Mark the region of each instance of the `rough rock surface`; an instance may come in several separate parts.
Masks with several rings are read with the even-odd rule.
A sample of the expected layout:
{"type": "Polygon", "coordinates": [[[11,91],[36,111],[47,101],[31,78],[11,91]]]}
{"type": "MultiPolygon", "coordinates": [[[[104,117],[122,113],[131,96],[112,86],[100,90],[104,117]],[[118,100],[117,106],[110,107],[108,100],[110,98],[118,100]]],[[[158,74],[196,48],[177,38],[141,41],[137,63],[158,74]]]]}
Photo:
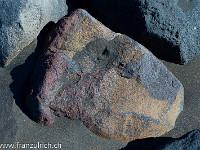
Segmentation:
{"type": "Polygon", "coordinates": [[[200,130],[194,130],[181,137],[177,139],[176,139],[169,143],[165,145],[160,147],[159,149],[162,150],[178,150],[176,149],[181,150],[199,150],[200,148],[200,130]]]}
{"type": "Polygon", "coordinates": [[[64,0],[20,0],[16,1],[8,0],[1,0],[0,3],[0,66],[4,66],[9,64],[12,59],[25,47],[33,41],[37,36],[43,27],[50,21],[56,21],[67,14],[67,8],[66,1],[64,0]]]}
{"type": "Polygon", "coordinates": [[[50,39],[50,43],[48,48],[38,59],[30,80],[30,88],[27,97],[26,105],[33,119],[46,125],[51,125],[54,121],[55,116],[63,116],[72,119],[79,119],[92,131],[99,136],[110,139],[115,139],[123,141],[129,141],[142,138],[159,136],[170,130],[174,127],[175,121],[183,106],[183,86],[165,66],[150,52],[144,47],[127,36],[113,32],[107,28],[84,10],[78,9],[68,17],[64,17],[58,22],[55,30],[50,39]]]}
{"type": "Polygon", "coordinates": [[[176,46],[177,45],[180,49],[180,55],[182,60],[183,61],[181,62],[186,64],[189,60],[193,58],[195,54],[200,54],[200,31],[199,33],[200,25],[200,12],[199,14],[200,1],[196,0],[172,0],[164,1],[166,0],[146,1],[142,0],[142,4],[144,13],[145,15],[146,25],[148,32],[158,35],[158,36],[166,39],[172,43],[176,46]]]}
{"type": "Polygon", "coordinates": [[[148,48],[153,51],[155,46],[150,45],[154,42],[159,41],[156,45],[160,45],[158,53],[155,49],[155,55],[163,59],[177,63],[185,64],[194,57],[195,54],[200,54],[200,31],[199,33],[200,25],[200,14],[199,9],[200,5],[200,1],[196,0],[127,0],[122,2],[121,0],[90,0],[92,1],[85,0],[90,4],[88,10],[97,18],[103,23],[117,32],[124,33],[132,37],[148,48]],[[166,52],[163,52],[165,47],[171,47],[168,49],[166,48],[166,52]],[[148,39],[146,34],[149,35],[148,39]],[[156,40],[152,39],[156,38],[156,40]]]}

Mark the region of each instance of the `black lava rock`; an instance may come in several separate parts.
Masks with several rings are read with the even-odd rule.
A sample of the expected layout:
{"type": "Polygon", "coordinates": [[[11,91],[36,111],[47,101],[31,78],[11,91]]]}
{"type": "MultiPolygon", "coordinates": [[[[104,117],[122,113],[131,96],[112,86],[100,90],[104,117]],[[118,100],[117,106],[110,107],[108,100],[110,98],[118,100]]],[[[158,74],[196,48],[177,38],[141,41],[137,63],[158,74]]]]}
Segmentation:
{"type": "Polygon", "coordinates": [[[200,14],[199,10],[200,6],[200,1],[196,0],[128,0],[124,1],[118,0],[84,0],[84,2],[80,3],[79,0],[67,0],[67,5],[71,4],[74,8],[70,7],[69,9],[81,8],[85,8],[88,12],[100,21],[109,28],[116,32],[126,34],[146,47],[151,51],[159,58],[168,61],[181,64],[187,64],[187,62],[193,58],[196,54],[200,54],[200,31],[199,33],[200,25],[200,14]]]}
{"type": "Polygon", "coordinates": [[[159,149],[166,150],[200,150],[200,130],[194,130],[181,137],[165,145],[160,147],[159,149]]]}

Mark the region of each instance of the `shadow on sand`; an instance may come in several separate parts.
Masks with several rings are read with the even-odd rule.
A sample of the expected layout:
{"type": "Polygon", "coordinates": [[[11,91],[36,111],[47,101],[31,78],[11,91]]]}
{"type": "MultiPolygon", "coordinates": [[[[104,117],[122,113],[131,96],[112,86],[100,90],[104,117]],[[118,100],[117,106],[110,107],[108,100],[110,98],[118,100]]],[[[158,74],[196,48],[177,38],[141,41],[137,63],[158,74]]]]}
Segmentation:
{"type": "MultiPolygon", "coordinates": [[[[42,29],[37,38],[37,44],[36,48],[32,54],[26,59],[25,63],[16,67],[12,69],[11,74],[13,81],[10,86],[10,88],[13,93],[16,105],[21,109],[23,113],[27,115],[30,119],[34,120],[29,114],[29,112],[27,111],[25,106],[27,94],[29,88],[30,76],[34,67],[35,63],[35,61],[47,47],[48,45],[48,38],[51,33],[51,31],[55,28],[55,24],[54,22],[50,22],[42,29]]],[[[38,114],[36,107],[34,112],[38,114]]]]}
{"type": "Polygon", "coordinates": [[[188,150],[199,150],[200,146],[200,137],[199,139],[200,134],[200,130],[198,129],[194,130],[193,130],[178,138],[162,137],[153,138],[149,138],[138,140],[133,141],[128,143],[128,145],[124,148],[120,149],[123,150],[164,150],[162,149],[169,150],[173,150],[177,149],[177,150],[181,149],[188,150]]]}
{"type": "Polygon", "coordinates": [[[158,150],[162,145],[166,145],[166,144],[171,142],[175,140],[174,139],[169,137],[159,137],[155,138],[149,138],[136,140],[128,143],[128,145],[124,148],[120,149],[123,150],[158,150]]]}

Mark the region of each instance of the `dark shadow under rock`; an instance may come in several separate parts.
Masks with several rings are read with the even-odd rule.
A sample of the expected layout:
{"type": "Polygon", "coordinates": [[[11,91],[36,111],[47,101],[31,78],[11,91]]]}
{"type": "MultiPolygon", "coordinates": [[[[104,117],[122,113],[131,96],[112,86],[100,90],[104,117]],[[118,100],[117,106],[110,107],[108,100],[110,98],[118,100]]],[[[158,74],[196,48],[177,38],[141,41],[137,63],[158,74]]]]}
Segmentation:
{"type": "Polygon", "coordinates": [[[120,150],[199,150],[200,148],[200,130],[193,130],[184,135],[180,137],[175,139],[170,137],[166,137],[150,138],[138,140],[133,141],[128,143],[128,145],[120,150]]]}
{"type": "Polygon", "coordinates": [[[146,47],[158,58],[164,60],[168,62],[172,62],[176,64],[179,64],[185,60],[183,60],[181,59],[180,54],[180,50],[178,46],[175,46],[171,43],[165,39],[157,37],[156,35],[150,34],[144,34],[146,35],[136,36],[135,39],[140,43],[142,43],[146,47]]]}
{"type": "Polygon", "coordinates": [[[142,12],[140,8],[139,8],[141,4],[139,1],[135,1],[127,0],[128,1],[122,3],[121,1],[117,0],[118,1],[108,0],[103,0],[99,1],[99,0],[95,1],[91,0],[67,0],[67,5],[69,5],[69,12],[77,9],[80,8],[86,9],[92,16],[101,22],[107,27],[115,32],[125,34],[133,38],[135,36],[143,34],[147,32],[146,30],[145,23],[145,19],[142,12]]]}
{"type": "Polygon", "coordinates": [[[156,138],[149,138],[136,140],[128,143],[128,145],[124,148],[120,149],[123,150],[157,150],[160,146],[170,142],[173,141],[173,138],[167,137],[160,137],[156,138]]]}
{"type": "Polygon", "coordinates": [[[200,148],[200,130],[198,129],[194,130],[193,130],[184,135],[179,138],[177,138],[170,142],[166,143],[159,147],[161,148],[158,149],[163,150],[178,150],[176,149],[185,150],[199,150],[200,148]]]}
{"type": "Polygon", "coordinates": [[[66,0],[66,3],[68,7],[68,11],[69,13],[73,11],[74,11],[79,8],[83,8],[87,10],[89,9],[91,4],[91,0],[66,0]]]}
{"type": "MultiPolygon", "coordinates": [[[[29,117],[34,120],[35,119],[31,117],[28,112],[25,108],[25,101],[29,82],[31,73],[32,73],[32,69],[34,65],[36,58],[47,48],[48,42],[49,38],[48,40],[49,35],[51,32],[55,27],[55,23],[53,22],[49,22],[41,31],[37,38],[37,44],[36,48],[32,54],[26,59],[25,63],[18,66],[14,68],[11,72],[11,74],[13,81],[10,85],[10,88],[13,93],[15,101],[15,102],[17,105],[22,111],[24,113],[29,117]]],[[[31,110],[34,111],[36,113],[38,113],[36,108],[35,110],[31,110]]]]}

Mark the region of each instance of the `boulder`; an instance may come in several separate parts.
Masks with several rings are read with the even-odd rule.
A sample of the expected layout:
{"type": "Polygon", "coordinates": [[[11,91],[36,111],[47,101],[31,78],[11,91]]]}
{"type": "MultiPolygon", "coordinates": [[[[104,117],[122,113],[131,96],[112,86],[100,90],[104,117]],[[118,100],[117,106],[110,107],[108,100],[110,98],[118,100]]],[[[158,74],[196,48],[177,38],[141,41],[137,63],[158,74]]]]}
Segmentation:
{"type": "Polygon", "coordinates": [[[0,3],[0,66],[4,66],[10,64],[11,60],[15,58],[21,50],[32,42],[37,36],[41,30],[48,22],[52,21],[56,21],[67,14],[67,8],[66,1],[64,0],[20,0],[16,1],[8,0],[1,0],[0,3]]]}
{"type": "Polygon", "coordinates": [[[179,80],[147,49],[127,36],[119,33],[115,33],[94,18],[86,10],[78,9],[72,13],[69,17],[64,17],[56,23],[56,28],[50,38],[49,46],[45,51],[38,59],[31,75],[29,91],[27,95],[26,104],[27,109],[34,120],[45,125],[50,125],[55,121],[55,116],[66,117],[73,119],[78,119],[82,121],[86,127],[99,136],[109,139],[114,139],[127,142],[136,139],[159,136],[170,130],[174,127],[176,119],[183,107],[183,87],[179,80]]]}
{"type": "Polygon", "coordinates": [[[199,14],[200,1],[196,0],[154,0],[150,1],[146,0],[128,0],[124,1],[116,0],[90,0],[89,11],[98,19],[107,26],[115,31],[126,34],[130,36],[138,41],[145,46],[157,56],[162,59],[176,63],[185,64],[190,60],[197,54],[200,54],[200,31],[199,33],[200,25],[200,12],[199,14]]]}
{"type": "Polygon", "coordinates": [[[176,149],[185,150],[199,150],[200,148],[200,130],[194,130],[190,132],[183,136],[179,138],[175,139],[169,143],[164,145],[157,149],[162,150],[178,150],[176,149]]]}

